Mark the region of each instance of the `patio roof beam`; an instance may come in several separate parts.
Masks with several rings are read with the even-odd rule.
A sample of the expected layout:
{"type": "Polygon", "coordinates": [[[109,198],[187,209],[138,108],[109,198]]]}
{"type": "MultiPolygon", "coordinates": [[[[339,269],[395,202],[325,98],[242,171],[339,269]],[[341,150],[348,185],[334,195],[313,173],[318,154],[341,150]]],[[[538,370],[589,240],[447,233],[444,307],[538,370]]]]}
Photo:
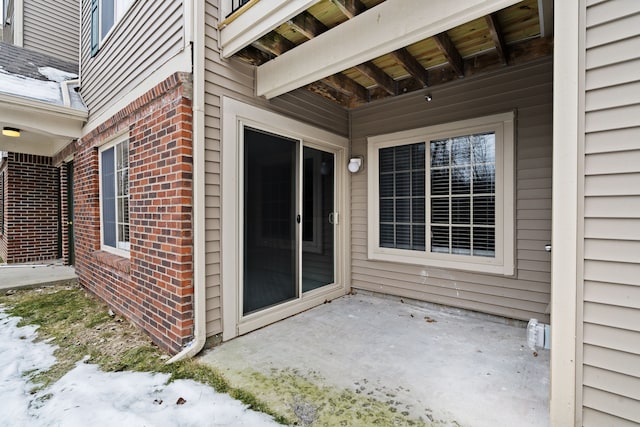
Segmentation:
{"type": "Polygon", "coordinates": [[[402,48],[390,53],[402,66],[410,75],[421,83],[424,87],[428,86],[428,74],[426,70],[414,56],[410,54],[406,48],[402,48]]]}
{"type": "Polygon", "coordinates": [[[251,45],[262,51],[268,53],[278,56],[287,51],[295,47],[295,44],[278,33],[274,31],[253,42],[251,45]]]}
{"type": "Polygon", "coordinates": [[[397,95],[397,86],[392,78],[381,69],[372,62],[369,61],[362,64],[355,66],[358,71],[366,76],[373,81],[391,95],[397,95]]]}
{"type": "Polygon", "coordinates": [[[446,32],[441,33],[436,35],[433,38],[439,48],[446,58],[449,64],[460,78],[464,77],[464,63],[463,59],[455,46],[455,45],[446,32]]]}
{"type": "Polygon", "coordinates": [[[496,12],[486,16],[485,19],[491,35],[494,44],[499,57],[501,61],[504,65],[507,65],[507,61],[506,46],[500,24],[497,18],[496,12]]]}
{"type": "Polygon", "coordinates": [[[274,59],[258,67],[256,73],[256,91],[258,95],[271,98],[345,70],[457,26],[517,3],[517,0],[432,0],[426,8],[424,0],[387,0],[382,3],[329,30],[274,59]]]}

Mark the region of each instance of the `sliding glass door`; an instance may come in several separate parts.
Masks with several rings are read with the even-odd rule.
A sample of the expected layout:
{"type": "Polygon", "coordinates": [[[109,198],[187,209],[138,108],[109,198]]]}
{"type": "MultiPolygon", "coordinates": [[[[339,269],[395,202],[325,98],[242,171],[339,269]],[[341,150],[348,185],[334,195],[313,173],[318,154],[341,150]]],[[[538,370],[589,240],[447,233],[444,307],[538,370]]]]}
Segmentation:
{"type": "Polygon", "coordinates": [[[304,145],[298,140],[284,137],[249,127],[243,127],[243,213],[242,240],[243,254],[242,313],[246,315],[293,300],[300,299],[304,293],[335,283],[335,226],[337,219],[334,206],[335,192],[335,154],[304,145]]]}

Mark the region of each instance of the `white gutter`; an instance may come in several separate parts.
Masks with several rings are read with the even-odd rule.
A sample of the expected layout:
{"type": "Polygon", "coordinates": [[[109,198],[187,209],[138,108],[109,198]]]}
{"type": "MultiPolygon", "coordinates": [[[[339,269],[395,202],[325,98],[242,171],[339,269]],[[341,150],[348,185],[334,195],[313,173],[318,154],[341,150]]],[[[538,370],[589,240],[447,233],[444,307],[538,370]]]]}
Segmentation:
{"type": "Polygon", "coordinates": [[[190,34],[187,40],[192,40],[193,58],[193,97],[192,101],[193,127],[193,230],[193,281],[194,339],[179,353],[170,359],[167,363],[171,363],[195,356],[202,350],[206,341],[206,291],[205,258],[205,209],[204,205],[205,197],[205,126],[204,113],[205,91],[204,83],[205,67],[205,0],[195,0],[194,2],[188,1],[184,2],[185,14],[192,23],[187,30],[190,34]]]}

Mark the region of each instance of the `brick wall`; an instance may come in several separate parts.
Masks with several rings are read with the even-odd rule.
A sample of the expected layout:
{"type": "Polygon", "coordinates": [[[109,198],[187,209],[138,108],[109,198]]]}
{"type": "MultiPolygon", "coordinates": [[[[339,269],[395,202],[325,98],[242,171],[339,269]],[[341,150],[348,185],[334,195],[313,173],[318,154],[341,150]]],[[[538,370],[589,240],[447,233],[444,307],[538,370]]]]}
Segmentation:
{"type": "Polygon", "coordinates": [[[104,300],[116,311],[121,313],[145,330],[158,345],[171,352],[176,352],[193,338],[193,314],[192,167],[192,140],[191,91],[190,74],[176,73],[138,99],[81,139],[76,148],[74,176],[76,268],[81,284],[104,300]],[[130,259],[101,250],[100,232],[98,147],[124,132],[129,134],[130,259]]]}
{"type": "Polygon", "coordinates": [[[14,263],[52,260],[58,258],[58,238],[59,220],[58,216],[59,202],[59,182],[58,169],[51,165],[53,160],[49,157],[16,153],[9,153],[6,166],[5,199],[5,229],[3,234],[6,247],[6,262],[14,263]]]}

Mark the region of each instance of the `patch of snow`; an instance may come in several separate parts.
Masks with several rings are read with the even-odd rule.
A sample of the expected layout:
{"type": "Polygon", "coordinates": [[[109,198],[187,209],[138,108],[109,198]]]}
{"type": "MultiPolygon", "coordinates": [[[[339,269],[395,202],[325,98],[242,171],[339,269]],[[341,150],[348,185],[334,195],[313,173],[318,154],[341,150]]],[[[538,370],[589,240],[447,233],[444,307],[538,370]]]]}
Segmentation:
{"type": "Polygon", "coordinates": [[[33,395],[29,393],[33,385],[24,374],[48,369],[55,361],[53,354],[55,347],[43,342],[34,342],[36,335],[36,327],[17,327],[19,319],[8,316],[0,306],[0,358],[3,362],[0,368],[0,400],[4,409],[0,423],[3,426],[86,426],[89,422],[95,426],[127,425],[166,426],[253,426],[258,427],[279,425],[267,415],[250,410],[244,405],[225,394],[217,393],[210,387],[188,380],[180,380],[167,384],[169,376],[164,374],[123,372],[107,373],[100,371],[96,365],[80,363],[53,385],[33,395]]]}
{"type": "Polygon", "coordinates": [[[12,95],[21,96],[62,105],[61,89],[59,83],[51,81],[43,81],[19,75],[9,73],[0,69],[0,91],[12,95]]]}
{"type": "Polygon", "coordinates": [[[39,67],[38,72],[49,80],[59,83],[68,80],[78,79],[78,74],[66,72],[52,67],[39,67]]]}

